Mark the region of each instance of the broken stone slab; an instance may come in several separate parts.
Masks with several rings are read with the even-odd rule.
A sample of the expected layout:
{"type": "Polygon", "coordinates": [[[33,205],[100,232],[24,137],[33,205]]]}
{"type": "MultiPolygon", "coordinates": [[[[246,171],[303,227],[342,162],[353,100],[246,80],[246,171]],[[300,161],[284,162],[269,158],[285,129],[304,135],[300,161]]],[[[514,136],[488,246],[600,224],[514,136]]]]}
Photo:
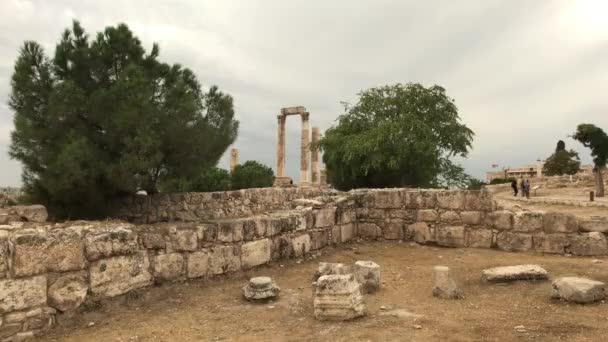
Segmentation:
{"type": "Polygon", "coordinates": [[[320,262],[317,270],[313,276],[313,281],[317,281],[321,276],[328,275],[342,275],[350,273],[350,269],[346,264],[338,263],[320,262]]]}
{"type": "Polygon", "coordinates": [[[463,298],[463,293],[460,287],[456,283],[449,275],[449,267],[443,266],[434,266],[433,271],[434,283],[432,292],[434,297],[445,299],[458,299],[463,298]]]}
{"type": "Polygon", "coordinates": [[[371,293],[375,292],[379,289],[380,285],[380,266],[372,261],[356,261],[353,268],[353,272],[357,281],[361,285],[361,289],[363,293],[371,293]]]}
{"type": "Polygon", "coordinates": [[[521,280],[543,280],[548,279],[548,275],[547,271],[538,265],[517,265],[513,266],[498,267],[482,270],[482,281],[491,282],[507,282],[521,280]]]}
{"type": "Polygon", "coordinates": [[[272,299],[277,297],[280,291],[280,289],[274,282],[270,277],[255,277],[250,279],[249,283],[242,288],[244,298],[251,301],[259,301],[272,299]]]}
{"type": "Polygon", "coordinates": [[[48,215],[47,209],[42,205],[31,205],[27,206],[15,206],[11,208],[22,218],[30,222],[40,222],[38,223],[46,222],[48,215]]]}
{"type": "Polygon", "coordinates": [[[604,299],[606,295],[605,290],[605,284],[602,282],[580,277],[564,277],[556,280],[552,283],[552,298],[560,299],[571,302],[583,304],[590,303],[604,299]]]}
{"type": "Polygon", "coordinates": [[[340,321],[349,320],[366,315],[367,309],[360,291],[360,287],[353,274],[345,275],[325,275],[320,277],[314,284],[314,296],[313,305],[315,318],[319,320],[329,320],[340,321]]]}

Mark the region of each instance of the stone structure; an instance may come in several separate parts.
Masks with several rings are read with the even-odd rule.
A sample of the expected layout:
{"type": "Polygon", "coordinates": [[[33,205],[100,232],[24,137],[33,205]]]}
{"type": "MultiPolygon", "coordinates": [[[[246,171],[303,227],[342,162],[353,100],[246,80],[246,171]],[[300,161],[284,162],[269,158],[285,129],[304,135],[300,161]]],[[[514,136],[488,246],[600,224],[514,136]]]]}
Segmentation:
{"type": "Polygon", "coordinates": [[[353,268],[353,273],[357,281],[360,284],[362,293],[371,293],[375,292],[379,289],[380,285],[380,266],[372,261],[356,261],[353,268]]]}
{"type": "Polygon", "coordinates": [[[281,113],[277,116],[278,121],[277,158],[277,174],[276,174],[274,186],[282,187],[291,184],[291,180],[284,175],[285,153],[285,123],[287,116],[294,115],[299,115],[301,118],[301,147],[300,172],[299,187],[306,187],[310,186],[309,171],[309,159],[310,129],[309,112],[307,112],[305,107],[300,106],[296,107],[281,108],[281,113]]]}
{"type": "Polygon", "coordinates": [[[482,281],[491,282],[507,282],[521,280],[544,280],[548,279],[548,275],[547,271],[538,265],[517,265],[515,266],[507,266],[488,269],[482,271],[482,281]]]}
{"type": "Polygon", "coordinates": [[[239,150],[234,148],[230,150],[230,172],[232,173],[237,165],[238,165],[238,160],[239,150]]]}
{"type": "Polygon", "coordinates": [[[47,211],[45,207],[41,205],[32,205],[28,206],[11,206],[3,208],[0,208],[0,224],[7,224],[11,222],[36,222],[40,223],[46,221],[48,217],[47,211]]]}
{"type": "Polygon", "coordinates": [[[589,279],[576,277],[564,277],[556,280],[552,283],[552,298],[583,304],[590,303],[597,301],[602,300],[606,297],[605,288],[605,283],[589,279]]]}
{"type": "Polygon", "coordinates": [[[444,299],[456,299],[463,298],[463,293],[460,287],[456,283],[450,276],[449,272],[449,268],[445,266],[435,266],[433,269],[433,288],[432,292],[433,296],[444,299]]]}
{"type": "Polygon", "coordinates": [[[319,180],[319,186],[323,188],[327,187],[328,186],[327,179],[327,173],[325,169],[324,169],[320,171],[319,180]]]}
{"type": "Polygon", "coordinates": [[[274,282],[270,277],[255,277],[251,278],[247,285],[242,288],[243,294],[246,300],[254,301],[258,301],[274,299],[279,295],[280,289],[274,282]]]}
{"type": "Polygon", "coordinates": [[[349,267],[341,263],[336,263],[320,262],[317,270],[313,276],[313,281],[315,281],[322,276],[327,275],[343,275],[351,273],[349,267]]]}
{"type": "Polygon", "coordinates": [[[320,137],[319,128],[314,126],[312,129],[312,140],[313,148],[311,152],[311,181],[314,186],[320,186],[320,178],[319,157],[319,151],[316,145],[319,141],[320,137]]]}
{"type": "Polygon", "coordinates": [[[367,309],[360,291],[360,287],[353,274],[347,274],[345,275],[325,275],[320,277],[314,284],[314,296],[313,305],[315,318],[322,320],[330,320],[341,321],[348,320],[363,316],[367,313],[367,309]]]}

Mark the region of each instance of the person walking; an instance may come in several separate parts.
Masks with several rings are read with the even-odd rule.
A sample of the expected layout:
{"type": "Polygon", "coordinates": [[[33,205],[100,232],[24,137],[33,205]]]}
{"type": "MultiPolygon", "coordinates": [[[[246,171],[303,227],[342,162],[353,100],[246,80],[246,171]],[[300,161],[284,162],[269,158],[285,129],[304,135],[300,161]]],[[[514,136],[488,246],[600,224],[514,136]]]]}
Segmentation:
{"type": "Polygon", "coordinates": [[[522,196],[523,197],[525,197],[525,182],[523,178],[523,176],[520,181],[520,188],[522,196]]]}
{"type": "Polygon", "coordinates": [[[530,183],[528,178],[525,183],[525,195],[528,200],[530,197],[530,183]]]}
{"type": "Polygon", "coordinates": [[[513,179],[511,183],[511,186],[514,192],[514,196],[517,197],[518,193],[518,188],[516,179],[513,179]]]}

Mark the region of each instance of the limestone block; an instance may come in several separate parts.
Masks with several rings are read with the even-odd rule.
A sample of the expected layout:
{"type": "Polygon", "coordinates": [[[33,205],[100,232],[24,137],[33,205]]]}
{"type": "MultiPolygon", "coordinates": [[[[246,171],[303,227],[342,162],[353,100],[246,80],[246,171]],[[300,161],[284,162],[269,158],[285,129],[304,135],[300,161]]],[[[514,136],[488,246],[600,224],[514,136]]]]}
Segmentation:
{"type": "Polygon", "coordinates": [[[165,249],[165,238],[163,234],[157,226],[147,226],[142,228],[138,235],[139,235],[141,241],[145,248],[150,249],[157,249],[155,250],[165,249]]]}
{"type": "Polygon", "coordinates": [[[193,225],[179,225],[177,226],[171,226],[168,230],[166,238],[166,249],[167,253],[178,252],[196,251],[198,246],[198,228],[193,225]]]}
{"type": "MultiPolygon", "coordinates": [[[[281,236],[277,236],[272,239],[271,254],[272,260],[291,258],[294,254],[293,245],[290,237],[283,235],[281,236]]],[[[336,228],[340,228],[336,226],[336,228]]]]}
{"type": "Polygon", "coordinates": [[[445,266],[435,266],[433,269],[433,286],[432,293],[434,297],[445,299],[458,299],[463,298],[463,291],[450,276],[449,272],[449,268],[445,266]]]}
{"type": "Polygon", "coordinates": [[[513,223],[513,213],[509,211],[503,210],[491,212],[486,215],[486,223],[489,227],[494,228],[500,230],[508,230],[512,229],[513,223]]]}
{"type": "Polygon", "coordinates": [[[86,256],[89,261],[93,261],[113,256],[133,254],[138,251],[137,233],[136,235],[130,227],[131,226],[117,226],[106,229],[96,230],[90,231],[85,237],[85,246],[86,256]]]}
{"type": "Polygon", "coordinates": [[[555,280],[552,284],[552,293],[550,297],[576,303],[583,304],[591,303],[597,301],[602,300],[606,297],[605,288],[605,283],[585,278],[573,277],[565,277],[555,280]]]}
{"type": "Polygon", "coordinates": [[[437,211],[432,209],[422,209],[417,211],[417,221],[420,222],[435,222],[437,221],[439,216],[437,211]]]}
{"type": "Polygon", "coordinates": [[[310,252],[311,248],[311,239],[309,235],[307,234],[303,234],[292,239],[292,245],[295,258],[296,257],[302,257],[310,252]]]}
{"type": "Polygon", "coordinates": [[[511,231],[502,231],[497,235],[496,244],[498,248],[505,251],[514,252],[519,252],[528,251],[533,248],[532,236],[528,234],[509,232],[511,231]]]}
{"type": "Polygon", "coordinates": [[[457,225],[462,223],[460,216],[457,212],[451,211],[445,211],[440,214],[440,221],[444,223],[449,224],[457,225]]]}
{"type": "Polygon", "coordinates": [[[531,265],[521,265],[497,267],[483,270],[482,273],[482,281],[491,282],[507,282],[521,280],[543,280],[548,279],[548,275],[547,271],[538,265],[531,265]]]}
{"type": "Polygon", "coordinates": [[[311,249],[314,250],[320,249],[328,245],[330,241],[330,233],[329,235],[330,230],[328,229],[322,229],[324,230],[317,231],[313,231],[310,233],[311,237],[311,249]]]}
{"type": "Polygon", "coordinates": [[[253,222],[255,222],[255,233],[257,237],[261,238],[267,236],[268,226],[268,220],[264,219],[257,219],[253,222]]]}
{"type": "Polygon", "coordinates": [[[153,271],[153,275],[156,281],[164,281],[173,280],[179,278],[183,276],[184,266],[184,256],[180,253],[169,253],[167,254],[161,254],[153,256],[152,261],[153,271]]]}
{"type": "Polygon", "coordinates": [[[47,279],[45,275],[41,275],[27,278],[15,279],[6,279],[0,280],[0,313],[4,313],[26,309],[43,305],[47,302],[47,279]]]}
{"type": "Polygon", "coordinates": [[[434,209],[437,203],[436,192],[434,191],[405,191],[405,207],[413,209],[434,209]]]}
{"type": "Polygon", "coordinates": [[[87,274],[83,272],[82,272],[64,274],[57,278],[48,289],[48,304],[52,307],[63,312],[76,309],[85,301],[88,289],[87,274]]]}
{"type": "Polygon", "coordinates": [[[389,211],[384,209],[379,209],[371,208],[367,210],[367,218],[372,219],[377,219],[382,220],[389,216],[388,215],[387,213],[389,211]]]}
{"type": "Polygon", "coordinates": [[[247,285],[242,288],[244,298],[251,301],[257,301],[268,300],[273,299],[277,297],[281,290],[270,277],[255,277],[251,278],[247,285]]]}
{"type": "Polygon", "coordinates": [[[253,240],[256,236],[256,225],[254,221],[249,219],[250,220],[244,220],[243,223],[243,240],[245,241],[249,241],[253,240]]]}
{"type": "Polygon", "coordinates": [[[430,228],[425,222],[418,222],[407,226],[407,236],[417,243],[422,244],[429,242],[434,242],[435,240],[430,228]]]}
{"type": "Polygon", "coordinates": [[[313,281],[315,281],[322,276],[327,275],[341,275],[350,274],[351,272],[350,268],[344,264],[338,263],[320,262],[318,268],[315,272],[313,276],[313,281]]]}
{"type": "Polygon", "coordinates": [[[314,213],[315,217],[315,227],[319,228],[322,227],[327,227],[335,225],[336,211],[336,207],[329,207],[327,208],[320,209],[314,213]]]}
{"type": "Polygon", "coordinates": [[[572,254],[582,256],[594,256],[603,255],[607,254],[608,250],[608,246],[606,237],[603,233],[595,232],[589,233],[583,233],[575,236],[571,239],[569,248],[568,249],[572,254]]]}
{"type": "Polygon", "coordinates": [[[481,198],[480,191],[466,191],[465,194],[465,198],[464,209],[470,211],[479,211],[484,209],[483,204],[481,198]]]}
{"type": "Polygon", "coordinates": [[[344,243],[350,241],[354,238],[355,234],[355,227],[353,223],[349,224],[345,224],[340,226],[340,232],[341,242],[344,243]]]}
{"type": "Polygon", "coordinates": [[[340,218],[339,223],[344,224],[356,222],[356,212],[353,210],[343,210],[340,214],[340,218]]]}
{"type": "Polygon", "coordinates": [[[579,230],[583,232],[595,232],[608,233],[608,220],[606,219],[596,219],[592,220],[579,220],[578,224],[579,226],[579,230]]]}
{"type": "Polygon", "coordinates": [[[241,266],[241,261],[238,252],[234,246],[214,246],[211,250],[209,257],[209,273],[213,275],[222,274],[230,272],[234,272],[240,270],[241,266]]]}
{"type": "Polygon", "coordinates": [[[188,255],[187,266],[187,278],[195,278],[202,277],[207,275],[209,270],[209,253],[205,251],[198,251],[192,253],[188,255]]]}
{"type": "Polygon", "coordinates": [[[371,293],[375,292],[379,289],[380,285],[380,266],[372,261],[356,261],[353,268],[353,273],[357,281],[361,286],[361,292],[366,293],[371,293]]]}
{"type": "Polygon", "coordinates": [[[27,206],[15,206],[11,208],[21,217],[29,222],[46,222],[48,215],[47,210],[44,206],[40,205],[31,205],[27,206]]]}
{"type": "Polygon", "coordinates": [[[367,309],[360,291],[360,286],[351,273],[347,275],[329,275],[321,276],[315,283],[313,306],[315,318],[321,320],[335,320],[339,321],[348,320],[363,316],[367,313],[367,309]]]}
{"type": "Polygon", "coordinates": [[[391,240],[399,240],[403,239],[403,228],[404,224],[401,222],[395,221],[391,221],[389,222],[385,222],[383,232],[382,230],[384,239],[391,240]]]}
{"type": "Polygon", "coordinates": [[[374,192],[371,194],[373,198],[373,205],[375,208],[386,209],[395,209],[403,207],[403,201],[401,197],[401,193],[398,191],[391,190],[387,191],[382,191],[374,192]]]}
{"type": "Polygon", "coordinates": [[[465,192],[458,190],[456,191],[441,191],[436,193],[437,199],[437,204],[440,209],[463,210],[465,202],[465,192]]]}
{"type": "Polygon", "coordinates": [[[198,238],[202,241],[211,242],[215,242],[217,238],[219,229],[217,224],[213,223],[204,223],[206,224],[199,225],[199,233],[200,231],[202,235],[203,236],[198,238]]]}
{"type": "Polygon", "coordinates": [[[0,242],[0,278],[3,278],[6,272],[8,272],[9,268],[9,256],[10,258],[8,241],[4,240],[0,242]]]}
{"type": "Polygon", "coordinates": [[[139,252],[135,254],[126,256],[117,256],[92,262],[90,266],[90,284],[92,293],[102,297],[113,297],[128,292],[132,290],[150,285],[152,282],[152,276],[149,271],[150,265],[149,259],[146,252],[139,252]]]}
{"type": "Polygon", "coordinates": [[[467,241],[466,246],[474,248],[492,248],[493,232],[489,229],[469,229],[467,233],[467,241]]]}
{"type": "Polygon", "coordinates": [[[571,238],[565,234],[536,234],[533,239],[534,245],[534,249],[538,252],[548,253],[555,254],[562,254],[566,253],[566,249],[570,244],[571,238]]]}
{"type": "Polygon", "coordinates": [[[544,214],[543,219],[543,231],[548,234],[555,233],[574,233],[578,231],[578,227],[577,221],[575,216],[571,214],[560,213],[556,212],[549,212],[544,214]]]}
{"type": "Polygon", "coordinates": [[[237,242],[242,240],[243,232],[243,222],[235,220],[233,221],[223,222],[219,224],[218,237],[219,242],[237,242]]]}
{"type": "Polygon", "coordinates": [[[468,225],[480,225],[481,223],[482,213],[479,211],[465,211],[460,213],[460,217],[461,219],[463,224],[468,225]]]}
{"type": "Polygon", "coordinates": [[[264,264],[270,261],[271,257],[270,239],[264,239],[245,243],[241,247],[241,258],[242,268],[247,269],[260,265],[264,264]]]}
{"type": "Polygon", "coordinates": [[[522,232],[533,233],[542,230],[542,221],[543,213],[536,211],[528,211],[524,212],[519,212],[513,216],[513,230],[517,232],[522,232]]]}
{"type": "Polygon", "coordinates": [[[382,236],[382,232],[381,228],[377,225],[373,223],[359,223],[358,226],[358,232],[360,237],[375,239],[381,236],[382,236]]]}
{"type": "Polygon", "coordinates": [[[436,228],[436,241],[438,245],[449,247],[465,247],[465,228],[462,226],[441,226],[436,228]]]}
{"type": "Polygon", "coordinates": [[[0,328],[0,338],[8,338],[3,341],[8,341],[12,342],[16,339],[16,335],[22,330],[22,323],[8,323],[10,324],[4,323],[0,328]]]}

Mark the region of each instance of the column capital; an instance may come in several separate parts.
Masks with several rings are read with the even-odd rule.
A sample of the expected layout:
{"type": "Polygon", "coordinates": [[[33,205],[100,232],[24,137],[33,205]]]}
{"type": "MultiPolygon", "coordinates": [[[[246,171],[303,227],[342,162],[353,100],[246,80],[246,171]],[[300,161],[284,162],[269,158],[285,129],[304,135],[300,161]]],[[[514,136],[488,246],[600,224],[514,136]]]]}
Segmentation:
{"type": "Polygon", "coordinates": [[[309,117],[310,113],[308,112],[304,112],[300,114],[302,118],[303,121],[305,121],[309,120],[309,117]]]}

